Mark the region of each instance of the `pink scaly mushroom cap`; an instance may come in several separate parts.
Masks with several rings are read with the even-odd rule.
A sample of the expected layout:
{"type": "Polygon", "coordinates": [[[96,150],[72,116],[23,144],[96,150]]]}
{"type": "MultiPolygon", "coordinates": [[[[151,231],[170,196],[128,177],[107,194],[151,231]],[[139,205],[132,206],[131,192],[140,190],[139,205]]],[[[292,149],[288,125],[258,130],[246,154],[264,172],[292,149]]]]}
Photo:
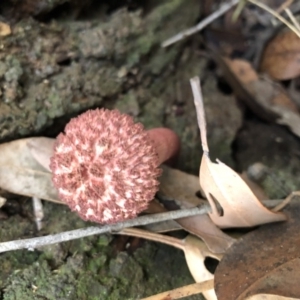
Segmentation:
{"type": "Polygon", "coordinates": [[[160,163],[154,144],[141,123],[134,123],[132,117],[115,110],[98,109],[90,110],[71,120],[67,125],[64,132],[59,135],[55,143],[54,154],[51,159],[50,167],[53,174],[53,184],[57,188],[60,198],[67,203],[72,210],[77,212],[82,219],[102,223],[114,223],[135,217],[139,213],[148,207],[148,202],[153,199],[159,184],[157,177],[162,173],[158,167],[160,163]]]}

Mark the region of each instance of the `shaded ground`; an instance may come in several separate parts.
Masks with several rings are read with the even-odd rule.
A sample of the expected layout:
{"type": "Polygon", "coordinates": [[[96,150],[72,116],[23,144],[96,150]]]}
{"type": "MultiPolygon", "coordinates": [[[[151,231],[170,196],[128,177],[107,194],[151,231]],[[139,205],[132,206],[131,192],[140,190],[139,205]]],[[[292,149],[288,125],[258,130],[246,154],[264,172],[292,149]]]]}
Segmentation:
{"type": "MultiPolygon", "coordinates": [[[[131,254],[121,248],[122,241],[112,243],[113,236],[98,236],[45,247],[33,252],[25,250],[17,251],[1,254],[0,263],[2,267],[0,281],[2,299],[112,299],[138,299],[143,296],[149,296],[154,293],[193,282],[186,265],[184,257],[181,252],[170,247],[149,243],[144,243],[131,254]]],[[[81,228],[87,225],[75,215],[70,213],[67,208],[50,203],[45,203],[45,229],[39,234],[46,234],[59,232],[76,228],[81,228]]],[[[29,201],[19,201],[15,206],[22,210],[23,217],[19,213],[11,216],[3,223],[1,230],[1,240],[7,240],[14,236],[14,238],[31,236],[36,234],[35,224],[29,218],[31,206],[29,201]]],[[[199,295],[190,299],[202,299],[199,295]]]]}
{"type": "MultiPolygon", "coordinates": [[[[269,168],[271,176],[266,176],[261,183],[270,198],[280,198],[299,187],[298,178],[300,174],[299,152],[300,140],[283,127],[267,123],[257,118],[237,101],[228,87],[221,84],[217,71],[201,48],[201,43],[198,36],[167,49],[160,49],[160,43],[177,32],[194,24],[198,18],[200,10],[197,1],[173,0],[157,6],[155,1],[148,1],[144,12],[136,9],[139,5],[138,0],[134,3],[132,12],[114,5],[101,7],[89,14],[88,7],[80,7],[76,1],[37,1],[42,5],[38,7],[28,1],[18,11],[7,4],[0,7],[3,21],[11,20],[12,35],[1,39],[0,62],[0,136],[1,142],[34,135],[56,136],[71,117],[88,108],[98,107],[117,108],[133,116],[147,127],[166,126],[175,130],[181,138],[182,146],[178,166],[181,170],[197,174],[202,154],[197,122],[188,79],[198,74],[201,79],[208,125],[208,137],[212,155],[241,172],[257,161],[264,163],[269,168]],[[26,15],[36,16],[35,20],[19,17],[26,15]],[[65,15],[58,11],[64,7],[65,15]],[[54,21],[48,22],[54,16],[58,18],[54,21]],[[48,21],[41,22],[44,17],[48,21]],[[80,21],[74,21],[79,16],[80,21]]],[[[0,277],[0,299],[136,299],[193,282],[185,263],[183,253],[172,248],[151,243],[134,246],[131,252],[120,246],[109,236],[87,238],[44,248],[37,251],[17,251],[0,255],[1,272],[0,277]]],[[[42,232],[37,233],[32,217],[32,210],[30,200],[12,196],[1,212],[0,240],[4,241],[58,232],[88,226],[66,208],[50,203],[45,203],[45,226],[42,232]]],[[[188,299],[201,299],[200,295],[188,299]]]]}

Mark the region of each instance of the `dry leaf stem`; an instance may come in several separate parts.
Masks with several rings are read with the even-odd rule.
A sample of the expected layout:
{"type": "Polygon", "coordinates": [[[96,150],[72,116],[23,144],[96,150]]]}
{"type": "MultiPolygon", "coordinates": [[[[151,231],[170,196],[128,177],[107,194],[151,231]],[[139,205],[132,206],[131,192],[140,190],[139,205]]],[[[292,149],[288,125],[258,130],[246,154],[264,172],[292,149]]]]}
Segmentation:
{"type": "Polygon", "coordinates": [[[272,211],[276,212],[280,211],[290,203],[292,199],[296,196],[300,196],[300,191],[295,191],[290,194],[290,195],[286,197],[286,199],[280,201],[280,203],[273,208],[272,211]]]}
{"type": "Polygon", "coordinates": [[[283,23],[289,28],[300,38],[300,33],[294,25],[287,21],[287,20],[274,10],[269,7],[260,1],[254,0],[249,0],[247,1],[263,9],[271,14],[278,19],[283,23]]]}
{"type": "Polygon", "coordinates": [[[193,295],[194,295],[205,292],[205,291],[210,290],[214,288],[214,283],[213,279],[206,281],[192,284],[182,287],[168,291],[158,294],[146,298],[140,299],[143,300],[160,300],[175,299],[179,299],[193,295]]]}
{"type": "Polygon", "coordinates": [[[202,96],[201,87],[199,77],[195,77],[191,79],[190,80],[190,81],[194,97],[194,101],[196,109],[197,115],[198,125],[201,130],[200,131],[202,146],[203,150],[206,155],[208,155],[209,151],[207,139],[206,123],[205,114],[202,96]]]}
{"type": "Polygon", "coordinates": [[[162,47],[166,47],[171,45],[183,39],[200,31],[210,24],[211,23],[216,19],[224,14],[235,5],[240,1],[238,0],[232,0],[227,3],[222,4],[219,8],[219,9],[214,12],[210,15],[200,22],[195,26],[181,32],[170,38],[162,43],[162,47]]]}
{"type": "Polygon", "coordinates": [[[184,251],[185,247],[185,243],[181,240],[167,235],[164,235],[156,233],[141,229],[133,228],[127,228],[120,231],[115,234],[123,235],[132,236],[145,239],[156,242],[160,242],[160,243],[172,246],[181,250],[184,251]]]}

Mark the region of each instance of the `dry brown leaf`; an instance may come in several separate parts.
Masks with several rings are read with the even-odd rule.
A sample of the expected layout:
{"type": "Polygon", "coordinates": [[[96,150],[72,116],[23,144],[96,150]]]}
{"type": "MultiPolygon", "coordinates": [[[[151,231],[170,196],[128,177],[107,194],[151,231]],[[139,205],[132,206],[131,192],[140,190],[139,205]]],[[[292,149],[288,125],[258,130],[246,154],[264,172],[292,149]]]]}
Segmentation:
{"type": "MultiPolygon", "coordinates": [[[[165,199],[168,199],[169,201],[164,201],[165,206],[170,209],[171,205],[168,206],[168,202],[172,205],[171,200],[180,208],[191,208],[208,202],[200,199],[196,196],[196,193],[199,189],[199,178],[193,175],[187,174],[183,172],[166,166],[162,166],[163,170],[163,174],[160,178],[160,186],[159,195],[165,199]]],[[[204,240],[210,250],[215,253],[223,253],[232,245],[235,240],[221,231],[211,220],[207,215],[200,215],[189,217],[176,220],[176,222],[182,226],[185,230],[199,237],[204,240]]]]}
{"type": "Polygon", "coordinates": [[[6,36],[11,34],[11,29],[9,25],[5,23],[1,22],[0,23],[0,36],[6,36]]]}
{"type": "Polygon", "coordinates": [[[300,136],[300,115],[296,105],[289,97],[286,91],[278,84],[267,78],[255,75],[255,71],[249,62],[239,59],[232,60],[227,58],[216,57],[223,71],[226,78],[238,97],[242,100],[260,117],[268,121],[275,121],[279,124],[288,126],[292,132],[298,136],[300,136]]]}
{"type": "Polygon", "coordinates": [[[275,79],[282,80],[286,80],[294,78],[300,75],[300,39],[292,30],[286,29],[277,34],[268,44],[263,54],[260,66],[260,70],[266,73],[270,76],[275,79]]]}
{"type": "Polygon", "coordinates": [[[55,189],[52,185],[51,174],[47,171],[34,159],[28,146],[28,143],[40,138],[29,138],[25,139],[22,139],[7,143],[0,144],[0,187],[5,190],[13,193],[32,197],[34,196],[43,199],[59,203],[63,203],[59,199],[55,189]]]}
{"type": "Polygon", "coordinates": [[[263,206],[240,176],[230,168],[219,161],[216,163],[211,162],[209,155],[209,150],[207,142],[205,116],[199,80],[199,78],[193,78],[191,81],[193,91],[199,126],[201,134],[202,147],[204,152],[200,168],[200,184],[212,208],[212,212],[210,216],[214,223],[220,227],[224,228],[229,227],[250,227],[270,222],[282,221],[286,219],[285,215],[281,213],[276,213],[272,212],[263,206]]]}
{"type": "Polygon", "coordinates": [[[215,273],[215,289],[219,300],[243,300],[258,294],[271,294],[285,297],[300,298],[300,258],[299,254],[300,244],[299,234],[300,226],[300,205],[299,201],[294,201],[284,210],[288,217],[288,222],[270,224],[262,226],[258,229],[247,234],[240,239],[227,251],[219,264],[215,273]]]}

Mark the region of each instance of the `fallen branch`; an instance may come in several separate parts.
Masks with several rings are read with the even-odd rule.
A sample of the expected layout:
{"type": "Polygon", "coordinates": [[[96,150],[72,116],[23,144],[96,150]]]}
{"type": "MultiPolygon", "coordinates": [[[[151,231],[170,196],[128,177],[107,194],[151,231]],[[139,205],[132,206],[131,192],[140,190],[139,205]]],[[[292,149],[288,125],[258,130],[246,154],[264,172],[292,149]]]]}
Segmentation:
{"type": "Polygon", "coordinates": [[[231,0],[230,2],[222,4],[217,11],[214,12],[210,15],[200,22],[195,26],[188,29],[179,33],[163,42],[161,46],[164,48],[169,46],[181,40],[202,30],[216,19],[227,12],[230,9],[240,1],[238,0],[231,0]]]}
{"type": "MultiPolygon", "coordinates": [[[[0,243],[0,253],[20,249],[27,249],[32,251],[36,248],[57,243],[59,243],[90,236],[99,234],[115,232],[121,231],[122,229],[137,226],[141,226],[160,222],[164,221],[177,219],[197,215],[206,214],[211,212],[211,209],[209,205],[201,205],[203,206],[186,209],[184,209],[149,215],[145,215],[137,218],[114,224],[101,226],[95,226],[74,230],[64,232],[56,234],[45,236],[19,240],[4,242],[0,243]]],[[[262,203],[267,207],[274,207],[283,201],[281,200],[266,200],[262,203]]]]}
{"type": "Polygon", "coordinates": [[[213,279],[206,281],[192,284],[182,287],[168,291],[158,294],[146,298],[140,299],[143,300],[155,300],[180,299],[189,296],[198,294],[214,288],[214,280],[213,279]]]}
{"type": "Polygon", "coordinates": [[[51,235],[20,240],[4,242],[0,243],[0,253],[14,250],[23,249],[27,249],[33,251],[35,248],[52,244],[64,242],[89,236],[106,233],[113,232],[117,232],[125,228],[137,226],[141,226],[164,221],[182,218],[196,215],[201,214],[205,214],[211,211],[210,206],[208,205],[203,205],[203,206],[186,209],[179,210],[156,214],[146,215],[122,222],[114,224],[101,226],[94,226],[60,233],[51,235]]]}

